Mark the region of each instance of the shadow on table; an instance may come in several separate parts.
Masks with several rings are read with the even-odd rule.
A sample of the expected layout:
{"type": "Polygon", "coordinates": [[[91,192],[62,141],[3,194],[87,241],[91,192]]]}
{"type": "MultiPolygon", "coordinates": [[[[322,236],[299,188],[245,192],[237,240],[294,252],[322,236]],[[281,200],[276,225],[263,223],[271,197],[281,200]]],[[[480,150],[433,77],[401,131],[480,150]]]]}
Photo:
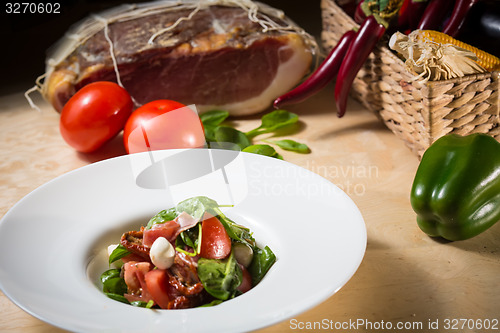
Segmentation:
{"type": "Polygon", "coordinates": [[[115,157],[121,156],[127,154],[123,142],[123,136],[124,135],[120,134],[105,144],[95,152],[91,153],[78,153],[78,158],[86,162],[92,163],[115,157]]]}

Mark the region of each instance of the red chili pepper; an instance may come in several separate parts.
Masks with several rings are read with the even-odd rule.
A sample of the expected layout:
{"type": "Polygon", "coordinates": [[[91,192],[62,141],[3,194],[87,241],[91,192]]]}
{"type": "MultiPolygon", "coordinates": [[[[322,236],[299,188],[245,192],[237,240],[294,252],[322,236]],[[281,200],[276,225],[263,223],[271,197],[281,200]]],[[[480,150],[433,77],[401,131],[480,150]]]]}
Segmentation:
{"type": "Polygon", "coordinates": [[[385,33],[386,27],[378,22],[376,18],[372,15],[369,15],[361,26],[349,48],[340,67],[335,86],[335,90],[334,94],[337,106],[338,117],[342,117],[345,113],[348,94],[353,81],[362,66],[374,48],[377,43],[385,33]]]}
{"type": "Polygon", "coordinates": [[[346,53],[355,35],[355,31],[349,30],[340,39],[336,46],[332,49],[328,55],[318,68],[301,84],[289,92],[277,98],[273,104],[275,108],[280,108],[285,105],[297,103],[304,100],[318,92],[323,88],[331,81],[335,78],[346,53]]]}
{"type": "Polygon", "coordinates": [[[479,0],[456,0],[452,13],[449,20],[443,29],[442,32],[449,35],[453,37],[457,36],[470,10],[479,0]]]}
{"type": "Polygon", "coordinates": [[[407,29],[410,31],[416,29],[419,23],[420,19],[424,13],[427,6],[428,2],[427,0],[405,0],[400,10],[398,18],[398,28],[401,32],[407,29]]]}
{"type": "Polygon", "coordinates": [[[453,4],[455,0],[431,0],[423,14],[417,27],[417,29],[424,30],[441,30],[440,27],[453,4]]]}
{"type": "Polygon", "coordinates": [[[402,31],[408,28],[409,26],[409,22],[411,14],[412,15],[408,10],[409,5],[411,1],[412,0],[404,0],[403,3],[400,8],[398,15],[397,22],[397,26],[400,31],[402,31]]]}
{"type": "Polygon", "coordinates": [[[419,23],[420,19],[424,13],[428,5],[429,1],[419,1],[411,0],[409,7],[409,13],[411,13],[409,20],[409,29],[414,31],[417,27],[419,23]]]}
{"type": "Polygon", "coordinates": [[[364,10],[363,9],[363,5],[364,1],[361,1],[356,7],[356,9],[354,15],[354,19],[356,23],[361,24],[366,18],[366,14],[364,10]]]}
{"type": "Polygon", "coordinates": [[[337,5],[348,15],[352,17],[354,15],[356,6],[357,6],[357,0],[338,0],[337,2],[336,0],[337,5]]]}

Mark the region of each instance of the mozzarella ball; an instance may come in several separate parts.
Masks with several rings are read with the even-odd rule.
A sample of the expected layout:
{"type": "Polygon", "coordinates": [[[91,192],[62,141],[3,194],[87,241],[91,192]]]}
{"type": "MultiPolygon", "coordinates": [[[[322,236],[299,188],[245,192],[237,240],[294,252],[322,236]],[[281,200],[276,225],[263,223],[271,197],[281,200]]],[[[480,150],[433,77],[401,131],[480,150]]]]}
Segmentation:
{"type": "Polygon", "coordinates": [[[153,264],[160,269],[168,269],[173,265],[175,256],[175,249],[167,239],[163,237],[158,237],[153,243],[150,249],[150,257],[153,264]]]}

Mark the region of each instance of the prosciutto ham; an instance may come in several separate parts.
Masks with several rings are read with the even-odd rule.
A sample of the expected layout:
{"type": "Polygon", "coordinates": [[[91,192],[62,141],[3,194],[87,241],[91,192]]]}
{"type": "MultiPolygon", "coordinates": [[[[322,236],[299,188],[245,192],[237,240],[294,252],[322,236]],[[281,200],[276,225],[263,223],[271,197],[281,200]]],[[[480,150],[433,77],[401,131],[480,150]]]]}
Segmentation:
{"type": "Polygon", "coordinates": [[[269,107],[274,99],[292,88],[309,72],[317,47],[314,39],[286,17],[281,11],[249,0],[184,0],[180,1],[159,1],[133,6],[121,6],[110,11],[93,16],[77,25],[63,38],[47,61],[47,69],[41,89],[45,98],[59,111],[71,96],[79,89],[89,83],[101,80],[116,81],[125,88],[139,105],[158,99],[172,99],[187,105],[195,103],[200,111],[216,108],[228,110],[232,115],[245,115],[259,112],[269,107]]]}
{"type": "Polygon", "coordinates": [[[183,231],[189,229],[197,224],[199,220],[194,218],[190,215],[184,212],[182,212],[175,220],[153,225],[151,228],[144,231],[144,236],[142,241],[143,245],[147,247],[151,247],[151,246],[157,238],[162,237],[173,243],[179,234],[183,231]]]}

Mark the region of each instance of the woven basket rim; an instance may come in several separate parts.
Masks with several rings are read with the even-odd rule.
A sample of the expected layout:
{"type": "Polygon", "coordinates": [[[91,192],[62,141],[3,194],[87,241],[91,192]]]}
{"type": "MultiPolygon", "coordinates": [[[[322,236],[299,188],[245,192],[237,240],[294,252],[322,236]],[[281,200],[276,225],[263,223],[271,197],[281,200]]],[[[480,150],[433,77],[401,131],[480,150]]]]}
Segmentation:
{"type": "MultiPolygon", "coordinates": [[[[464,82],[484,79],[490,77],[495,80],[500,80],[500,71],[496,71],[480,73],[471,74],[460,77],[444,80],[419,80],[415,74],[407,70],[403,60],[394,52],[390,49],[386,43],[388,39],[383,39],[376,45],[380,50],[393,59],[401,64],[406,69],[406,73],[411,76],[415,76],[415,82],[418,83],[427,85],[431,87],[434,85],[448,84],[452,83],[457,84],[464,82]]],[[[351,17],[337,4],[335,0],[321,0],[321,9],[324,9],[324,6],[330,6],[335,8],[342,17],[345,20],[355,28],[357,29],[361,26],[351,17]]]]}

